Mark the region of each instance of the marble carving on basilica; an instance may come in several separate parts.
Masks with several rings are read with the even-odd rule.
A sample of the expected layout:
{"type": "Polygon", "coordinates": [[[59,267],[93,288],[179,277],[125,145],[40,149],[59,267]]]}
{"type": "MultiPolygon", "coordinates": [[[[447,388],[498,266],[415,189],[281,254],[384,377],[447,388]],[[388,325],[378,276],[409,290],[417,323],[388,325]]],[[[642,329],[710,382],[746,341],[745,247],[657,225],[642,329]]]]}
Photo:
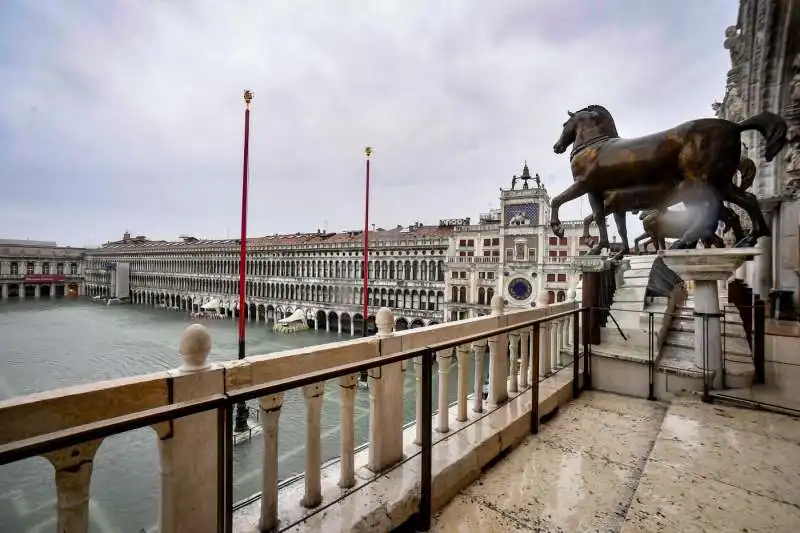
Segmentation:
{"type": "Polygon", "coordinates": [[[800,54],[796,54],[792,64],[792,77],[789,83],[789,102],[785,109],[784,117],[788,124],[788,145],[785,158],[785,171],[786,175],[785,182],[785,193],[795,198],[800,198],[800,54]]]}

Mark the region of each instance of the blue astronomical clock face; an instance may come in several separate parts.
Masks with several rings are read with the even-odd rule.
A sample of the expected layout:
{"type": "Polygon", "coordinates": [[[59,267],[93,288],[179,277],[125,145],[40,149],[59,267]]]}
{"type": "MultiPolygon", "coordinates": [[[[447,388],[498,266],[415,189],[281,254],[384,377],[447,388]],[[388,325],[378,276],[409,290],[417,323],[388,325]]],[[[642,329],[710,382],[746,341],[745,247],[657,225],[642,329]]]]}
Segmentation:
{"type": "Polygon", "coordinates": [[[532,295],[532,286],[530,282],[523,278],[515,278],[509,282],[508,291],[511,297],[517,300],[526,300],[532,295]]]}

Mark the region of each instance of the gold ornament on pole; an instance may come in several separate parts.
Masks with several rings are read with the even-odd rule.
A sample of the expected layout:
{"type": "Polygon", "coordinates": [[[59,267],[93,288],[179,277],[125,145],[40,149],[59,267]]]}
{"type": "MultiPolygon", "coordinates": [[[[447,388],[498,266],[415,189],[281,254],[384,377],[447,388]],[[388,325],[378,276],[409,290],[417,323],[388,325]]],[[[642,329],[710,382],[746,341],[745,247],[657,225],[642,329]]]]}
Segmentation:
{"type": "Polygon", "coordinates": [[[370,157],[372,152],[372,148],[370,147],[366,147],[365,150],[365,155],[368,159],[370,157]]]}
{"type": "Polygon", "coordinates": [[[244,100],[246,104],[246,106],[249,110],[250,104],[251,102],[254,97],[254,93],[250,90],[249,89],[244,91],[244,100]]]}

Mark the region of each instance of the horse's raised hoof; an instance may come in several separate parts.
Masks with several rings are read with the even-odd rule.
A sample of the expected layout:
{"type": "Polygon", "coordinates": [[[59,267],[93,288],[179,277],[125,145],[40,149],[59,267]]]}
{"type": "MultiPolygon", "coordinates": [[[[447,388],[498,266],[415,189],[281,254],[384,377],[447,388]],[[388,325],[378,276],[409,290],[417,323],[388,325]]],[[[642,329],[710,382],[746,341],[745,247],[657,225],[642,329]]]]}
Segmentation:
{"type": "Polygon", "coordinates": [[[757,243],[757,239],[754,235],[750,234],[743,238],[732,247],[737,248],[755,247],[757,243]]]}
{"type": "Polygon", "coordinates": [[[594,256],[597,255],[601,255],[603,249],[609,247],[609,243],[598,243],[592,247],[587,253],[586,255],[590,255],[594,256]]]}
{"type": "Polygon", "coordinates": [[[677,239],[669,248],[669,249],[674,250],[689,249],[689,244],[685,241],[682,239],[677,239]]]}
{"type": "Polygon", "coordinates": [[[564,237],[565,232],[563,227],[560,221],[556,220],[555,221],[551,220],[550,224],[552,232],[555,236],[560,238],[564,237]]]}

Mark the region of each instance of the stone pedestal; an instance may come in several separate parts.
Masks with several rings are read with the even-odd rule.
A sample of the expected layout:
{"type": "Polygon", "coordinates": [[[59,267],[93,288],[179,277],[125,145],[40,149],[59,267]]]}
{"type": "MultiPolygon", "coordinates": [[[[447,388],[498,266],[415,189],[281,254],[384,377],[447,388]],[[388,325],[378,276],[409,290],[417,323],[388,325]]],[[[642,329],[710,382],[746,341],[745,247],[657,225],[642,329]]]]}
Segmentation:
{"type": "Polygon", "coordinates": [[[659,252],[666,265],[684,280],[694,284],[695,297],[695,342],[694,365],[713,372],[712,388],[717,389],[722,387],[722,375],[723,361],[721,332],[718,282],[730,278],[737,269],[746,261],[763,252],[760,248],[725,248],[721,249],[686,250],[663,250],[659,252]]]}
{"type": "Polygon", "coordinates": [[[582,256],[573,259],[571,266],[573,270],[582,273],[582,290],[581,301],[582,305],[594,308],[589,311],[590,318],[588,322],[583,324],[583,330],[584,338],[594,345],[601,344],[601,313],[600,309],[601,303],[600,299],[601,279],[613,266],[611,261],[606,256],[582,256]]]}

